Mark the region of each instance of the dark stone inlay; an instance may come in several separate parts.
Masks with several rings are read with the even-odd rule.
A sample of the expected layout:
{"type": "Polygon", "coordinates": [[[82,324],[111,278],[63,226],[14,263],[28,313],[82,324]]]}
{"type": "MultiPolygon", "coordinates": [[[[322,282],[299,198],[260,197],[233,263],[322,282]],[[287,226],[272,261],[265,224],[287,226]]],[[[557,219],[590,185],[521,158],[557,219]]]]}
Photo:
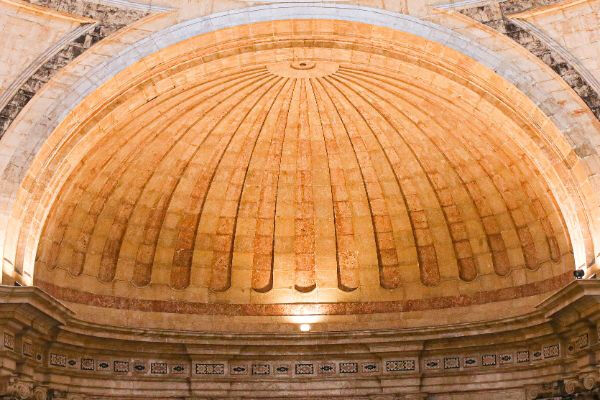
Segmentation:
{"type": "Polygon", "coordinates": [[[309,363],[299,363],[295,365],[295,374],[298,375],[310,375],[314,374],[314,365],[309,363]]]}
{"type": "MultiPolygon", "coordinates": [[[[195,373],[201,375],[224,375],[225,371],[225,365],[221,363],[196,363],[195,366],[195,373]]],[[[178,365],[172,368],[178,373],[183,373],[185,369],[183,365],[178,365]]]]}

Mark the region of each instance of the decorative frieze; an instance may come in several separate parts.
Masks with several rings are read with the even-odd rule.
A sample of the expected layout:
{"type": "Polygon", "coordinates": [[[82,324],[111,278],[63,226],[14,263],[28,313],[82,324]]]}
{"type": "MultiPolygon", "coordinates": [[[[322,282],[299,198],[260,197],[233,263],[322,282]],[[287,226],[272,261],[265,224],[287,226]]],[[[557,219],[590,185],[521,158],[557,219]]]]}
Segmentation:
{"type": "Polygon", "coordinates": [[[500,365],[509,364],[514,362],[514,358],[513,354],[508,354],[504,353],[506,354],[500,354],[498,357],[499,363],[500,365]]]}
{"type": "Polygon", "coordinates": [[[416,367],[416,363],[414,359],[408,360],[391,360],[385,362],[385,366],[386,372],[395,372],[410,371],[414,371],[416,367]]]}
{"type": "MultiPolygon", "coordinates": [[[[460,346],[467,342],[438,339],[435,345],[392,347],[393,338],[382,341],[386,347],[372,346],[367,352],[336,352],[340,347],[319,344],[319,349],[328,348],[326,352],[313,351],[314,359],[305,358],[312,348],[304,342],[301,346],[303,358],[294,359],[295,351],[275,346],[268,351],[246,350],[250,344],[236,348],[234,352],[214,354],[216,347],[211,348],[212,356],[208,359],[204,348],[190,346],[191,353],[165,350],[168,358],[157,358],[162,342],[136,342],[135,346],[113,347],[113,342],[104,338],[90,339],[91,335],[85,337],[90,345],[84,349],[77,344],[84,341],[41,344],[38,333],[30,332],[28,337],[14,339],[34,356],[47,345],[45,364],[38,367],[31,357],[5,348],[4,354],[11,358],[18,357],[45,376],[54,377],[53,381],[68,381],[70,385],[80,385],[73,395],[81,392],[81,388],[91,381],[132,381],[138,389],[148,385],[149,395],[157,383],[172,382],[174,386],[188,387],[188,381],[200,390],[222,384],[232,387],[237,383],[251,391],[254,384],[264,388],[265,383],[283,388],[296,384],[297,388],[326,387],[333,381],[337,385],[352,385],[356,382],[387,382],[400,388],[423,387],[439,381],[436,390],[441,393],[444,386],[456,381],[456,376],[471,377],[492,372],[499,380],[507,380],[507,385],[526,380],[529,386],[536,385],[535,393],[561,394],[565,385],[546,382],[548,367],[552,369],[564,360],[565,377],[574,393],[595,389],[598,376],[583,363],[571,363],[569,353],[560,351],[564,343],[572,343],[580,352],[588,351],[596,338],[590,338],[590,332],[563,327],[564,332],[557,331],[549,324],[542,329],[534,322],[529,338],[519,342],[520,347],[515,347],[515,337],[521,338],[522,332],[517,336],[505,331],[497,333],[494,344],[460,346]],[[570,370],[565,368],[582,368],[570,370]]],[[[32,393],[39,387],[40,394],[47,387],[22,379],[21,388],[32,393]]],[[[51,388],[53,399],[67,399],[68,390],[62,391],[51,388]]],[[[311,337],[312,333],[304,337],[298,336],[298,342],[311,337]]],[[[184,397],[190,394],[176,392],[176,396],[184,397]]],[[[352,337],[355,342],[360,343],[361,337],[352,337]]],[[[206,395],[194,391],[193,396],[206,395]]],[[[372,398],[368,392],[363,398],[372,398]]],[[[128,398],[119,394],[115,398],[128,398]]]]}
{"type": "Polygon", "coordinates": [[[327,363],[320,363],[318,368],[318,372],[319,374],[328,375],[332,375],[336,373],[336,367],[335,363],[329,363],[331,362],[327,363]]]}
{"type": "Polygon", "coordinates": [[[470,357],[465,357],[463,361],[463,366],[466,368],[475,367],[479,366],[479,361],[478,357],[468,356],[470,357]]]}
{"type": "Polygon", "coordinates": [[[138,360],[134,360],[132,366],[133,364],[133,372],[137,374],[146,374],[147,372],[147,367],[146,362],[138,360]]]}
{"type": "Polygon", "coordinates": [[[437,370],[441,368],[441,361],[438,359],[429,359],[431,360],[426,360],[424,363],[424,369],[427,370],[437,370]]]}
{"type": "Polygon", "coordinates": [[[361,369],[362,373],[364,373],[368,374],[380,372],[379,363],[375,362],[367,362],[365,363],[361,363],[361,369]]]}
{"type": "Polygon", "coordinates": [[[127,361],[116,361],[116,359],[113,363],[113,368],[114,372],[119,373],[128,373],[129,371],[129,362],[127,361]]]}
{"type": "Polygon", "coordinates": [[[7,332],[4,332],[3,339],[3,344],[5,348],[10,350],[14,350],[15,342],[15,336],[7,332]]]}
{"type": "Polygon", "coordinates": [[[530,352],[527,350],[523,350],[521,351],[517,351],[517,357],[516,355],[517,363],[525,363],[530,361],[530,352]]]}
{"type": "Polygon", "coordinates": [[[558,357],[560,354],[560,349],[559,344],[551,344],[553,345],[544,346],[542,350],[543,356],[546,359],[558,357]]]}
{"type": "Polygon", "coordinates": [[[106,360],[98,360],[96,364],[96,370],[99,372],[109,372],[111,368],[110,369],[111,364],[110,361],[106,360]]]}
{"type": "Polygon", "coordinates": [[[495,354],[485,354],[483,355],[482,356],[482,366],[487,367],[492,366],[496,366],[497,362],[497,359],[495,354]]]}
{"type": "Polygon", "coordinates": [[[271,375],[271,368],[270,364],[260,363],[256,363],[258,364],[252,364],[252,368],[251,372],[253,376],[264,376],[271,375]]]}
{"type": "MultiPolygon", "coordinates": [[[[417,370],[418,359],[411,358],[407,359],[393,359],[378,361],[299,361],[292,364],[254,361],[235,361],[195,362],[191,363],[194,376],[200,377],[221,376],[236,377],[261,376],[284,377],[292,375],[318,378],[323,376],[372,375],[410,373],[417,370]]],[[[460,355],[449,355],[442,358],[424,358],[422,363],[424,371],[479,369],[540,361],[560,357],[560,345],[555,343],[543,346],[541,350],[500,351],[496,353],[485,352],[480,354],[460,355]]],[[[55,368],[75,368],[80,365],[81,371],[122,374],[134,373],[141,374],[148,373],[153,376],[168,375],[187,375],[190,365],[187,361],[171,363],[162,361],[126,360],[121,359],[111,361],[101,357],[97,359],[85,357],[79,358],[57,353],[50,353],[48,365],[55,368]]],[[[584,343],[583,337],[580,342],[584,343]]]]}
{"type": "Polygon", "coordinates": [[[67,365],[67,357],[66,355],[51,353],[49,362],[51,366],[66,367],[67,365]]]}
{"type": "Polygon", "coordinates": [[[299,364],[295,364],[295,374],[298,375],[310,375],[314,374],[314,364],[310,363],[297,363],[299,364]]]}
{"type": "Polygon", "coordinates": [[[229,371],[230,375],[248,375],[249,369],[247,364],[241,364],[235,363],[237,364],[230,364],[230,366],[229,371]]]}
{"type": "Polygon", "coordinates": [[[95,364],[94,359],[88,358],[82,358],[81,360],[80,367],[81,365],[81,370],[86,371],[94,371],[95,369],[95,364]]]}
{"type": "Polygon", "coordinates": [[[458,357],[445,357],[444,360],[444,369],[456,369],[460,368],[460,358],[458,357]]]}
{"type": "Polygon", "coordinates": [[[165,375],[168,374],[168,366],[166,362],[153,362],[155,363],[151,363],[151,374],[165,375]]]}
{"type": "Polygon", "coordinates": [[[176,375],[187,374],[187,369],[185,364],[181,363],[175,363],[177,364],[172,364],[169,366],[170,370],[170,373],[176,375]]]}
{"type": "Polygon", "coordinates": [[[339,364],[339,372],[342,374],[354,374],[358,373],[358,363],[354,362],[344,362],[339,364]]]}
{"type": "Polygon", "coordinates": [[[291,375],[292,368],[291,368],[289,364],[275,364],[273,370],[273,374],[277,376],[287,376],[291,375]]]}
{"type": "Polygon", "coordinates": [[[22,354],[27,357],[31,357],[32,358],[34,354],[33,345],[33,343],[27,340],[24,340],[22,344],[22,354]]]}
{"type": "Polygon", "coordinates": [[[206,364],[202,363],[196,363],[195,366],[195,374],[200,375],[224,375],[225,371],[225,364],[221,363],[210,363],[206,364]]]}

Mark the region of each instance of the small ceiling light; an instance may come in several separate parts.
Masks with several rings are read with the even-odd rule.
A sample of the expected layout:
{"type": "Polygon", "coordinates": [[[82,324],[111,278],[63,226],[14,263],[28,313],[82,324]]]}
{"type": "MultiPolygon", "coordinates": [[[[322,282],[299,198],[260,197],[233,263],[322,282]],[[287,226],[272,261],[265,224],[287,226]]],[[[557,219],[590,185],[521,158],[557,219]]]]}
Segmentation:
{"type": "Polygon", "coordinates": [[[300,327],[300,331],[303,332],[309,332],[311,328],[310,324],[301,324],[300,327]]]}

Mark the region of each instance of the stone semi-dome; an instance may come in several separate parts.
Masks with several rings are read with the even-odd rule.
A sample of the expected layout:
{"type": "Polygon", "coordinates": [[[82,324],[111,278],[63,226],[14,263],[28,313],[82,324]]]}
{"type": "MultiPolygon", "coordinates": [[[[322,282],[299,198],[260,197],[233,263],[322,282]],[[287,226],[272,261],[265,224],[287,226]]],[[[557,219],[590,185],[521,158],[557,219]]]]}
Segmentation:
{"type": "Polygon", "coordinates": [[[600,394],[599,344],[600,337],[600,127],[600,0],[0,0],[0,95],[0,397],[26,400],[241,399],[471,400],[592,399],[600,394]]]}
{"type": "MultiPolygon", "coordinates": [[[[45,222],[36,256],[36,283],[68,301],[103,307],[199,314],[296,315],[299,308],[325,314],[357,314],[423,310],[483,304],[543,293],[565,281],[564,272],[572,269],[572,250],[558,206],[537,167],[524,153],[519,139],[531,129],[478,82],[465,80],[451,60],[459,55],[445,50],[446,57],[426,58],[443,47],[397,34],[396,45],[384,50],[379,42],[341,33],[334,40],[318,39],[318,29],[299,42],[292,33],[273,42],[260,36],[208,47],[198,37],[151,56],[168,60],[153,69],[139,63],[118,97],[109,100],[70,134],[94,138],[66,177],[45,222]]],[[[203,37],[210,44],[215,34],[203,37]]]]}

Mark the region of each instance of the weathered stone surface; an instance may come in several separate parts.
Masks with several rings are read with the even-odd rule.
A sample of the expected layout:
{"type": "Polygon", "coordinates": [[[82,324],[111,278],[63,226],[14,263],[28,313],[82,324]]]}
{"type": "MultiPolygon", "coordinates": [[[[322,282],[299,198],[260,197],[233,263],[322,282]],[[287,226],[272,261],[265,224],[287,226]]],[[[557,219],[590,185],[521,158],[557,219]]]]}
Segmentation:
{"type": "Polygon", "coordinates": [[[56,72],[65,66],[97,42],[147,14],[147,12],[114,7],[85,1],[71,0],[51,0],[47,1],[33,0],[31,4],[47,7],[55,10],[93,19],[97,21],[92,29],[71,42],[40,67],[23,85],[4,108],[0,112],[0,140],[12,122],[31,99],[52,77],[56,72]]]}
{"type": "Polygon", "coordinates": [[[593,112],[600,121],[600,96],[570,64],[559,54],[529,32],[511,21],[510,14],[521,12],[532,8],[556,3],[556,0],[511,0],[470,8],[462,9],[460,12],[488,26],[509,37],[524,47],[550,67],[577,93],[593,112]]]}

